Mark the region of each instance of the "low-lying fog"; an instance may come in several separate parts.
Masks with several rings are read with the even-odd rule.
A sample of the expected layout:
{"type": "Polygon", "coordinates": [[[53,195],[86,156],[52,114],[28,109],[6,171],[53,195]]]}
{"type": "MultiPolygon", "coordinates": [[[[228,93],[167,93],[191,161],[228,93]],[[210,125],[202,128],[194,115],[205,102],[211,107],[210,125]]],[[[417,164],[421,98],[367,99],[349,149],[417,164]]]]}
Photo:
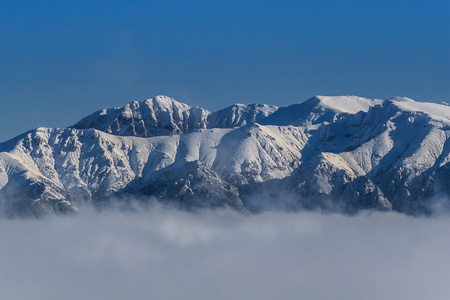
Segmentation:
{"type": "Polygon", "coordinates": [[[158,207],[133,213],[109,210],[99,213],[85,210],[76,216],[51,217],[44,220],[0,220],[0,291],[2,299],[53,299],[57,300],[86,299],[278,299],[447,299],[450,292],[450,217],[415,218],[393,213],[374,213],[350,217],[334,214],[300,213],[265,213],[258,215],[245,216],[226,210],[189,213],[158,207]]]}

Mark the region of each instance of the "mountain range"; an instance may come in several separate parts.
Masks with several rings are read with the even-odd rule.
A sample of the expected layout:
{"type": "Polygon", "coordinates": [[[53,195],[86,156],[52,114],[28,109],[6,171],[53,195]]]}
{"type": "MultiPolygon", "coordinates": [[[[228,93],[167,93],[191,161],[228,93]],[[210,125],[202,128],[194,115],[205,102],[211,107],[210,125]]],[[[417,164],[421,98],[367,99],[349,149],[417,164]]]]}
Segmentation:
{"type": "Polygon", "coordinates": [[[181,103],[164,95],[142,101],[134,101],[124,106],[97,111],[68,128],[38,128],[0,144],[0,212],[7,217],[41,217],[50,214],[76,212],[83,204],[101,207],[114,200],[126,203],[134,198],[143,203],[156,200],[189,210],[201,208],[229,207],[244,213],[272,210],[296,211],[306,209],[354,214],[364,210],[395,211],[412,215],[428,215],[449,205],[450,187],[450,107],[445,104],[417,102],[405,97],[396,97],[384,100],[370,99],[354,96],[316,96],[303,102],[284,107],[261,104],[236,104],[215,112],[181,103]]]}

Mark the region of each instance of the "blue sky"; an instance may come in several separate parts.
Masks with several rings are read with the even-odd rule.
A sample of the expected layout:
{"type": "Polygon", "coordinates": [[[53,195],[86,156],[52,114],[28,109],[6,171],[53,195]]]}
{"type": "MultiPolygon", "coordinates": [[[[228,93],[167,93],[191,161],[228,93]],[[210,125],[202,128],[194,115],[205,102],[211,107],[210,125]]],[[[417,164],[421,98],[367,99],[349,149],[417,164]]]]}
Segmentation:
{"type": "Polygon", "coordinates": [[[450,1],[334,1],[330,0],[316,1],[173,1],[18,1],[2,0],[0,5],[0,97],[2,112],[0,137],[2,141],[39,126],[54,127],[69,126],[93,111],[106,107],[121,106],[133,100],[141,100],[160,94],[171,96],[179,101],[213,110],[222,108],[234,103],[247,103],[254,102],[284,105],[302,101],[316,94],[328,95],[349,94],[378,98],[404,96],[423,101],[450,101],[450,1]]]}

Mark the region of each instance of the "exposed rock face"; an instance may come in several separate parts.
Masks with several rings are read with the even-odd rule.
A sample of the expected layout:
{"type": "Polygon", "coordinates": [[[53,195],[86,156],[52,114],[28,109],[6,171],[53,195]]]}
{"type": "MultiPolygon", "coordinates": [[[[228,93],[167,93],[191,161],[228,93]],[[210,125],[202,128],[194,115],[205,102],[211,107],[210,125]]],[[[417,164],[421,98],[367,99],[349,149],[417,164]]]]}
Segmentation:
{"type": "Polygon", "coordinates": [[[241,211],[245,210],[237,188],[221,179],[208,165],[200,161],[193,161],[178,165],[173,165],[164,169],[157,171],[139,192],[148,195],[156,196],[164,201],[175,201],[179,203],[180,207],[187,209],[196,208],[208,208],[225,206],[225,205],[241,211]]]}
{"type": "Polygon", "coordinates": [[[134,101],[121,108],[117,108],[105,109],[98,111],[75,124],[73,128],[84,129],[93,128],[116,135],[129,136],[148,137],[160,135],[166,135],[181,134],[195,129],[206,128],[207,122],[208,111],[197,107],[191,107],[185,104],[178,102],[171,98],[163,96],[159,96],[140,102],[134,101]]]}
{"type": "Polygon", "coordinates": [[[37,128],[0,145],[0,211],[7,216],[41,216],[54,213],[75,211],[84,203],[102,204],[111,197],[138,195],[143,202],[150,198],[172,203],[185,209],[228,206],[243,212],[267,209],[316,209],[353,213],[366,209],[392,210],[413,214],[431,214],[435,206],[444,207],[449,205],[450,184],[450,107],[441,104],[416,102],[407,98],[393,98],[385,100],[369,99],[352,96],[330,97],[316,96],[302,103],[280,108],[268,105],[234,105],[220,111],[211,113],[204,109],[183,104],[163,95],[152,99],[131,103],[122,108],[104,109],[83,119],[71,128],[59,129],[37,128]]]}

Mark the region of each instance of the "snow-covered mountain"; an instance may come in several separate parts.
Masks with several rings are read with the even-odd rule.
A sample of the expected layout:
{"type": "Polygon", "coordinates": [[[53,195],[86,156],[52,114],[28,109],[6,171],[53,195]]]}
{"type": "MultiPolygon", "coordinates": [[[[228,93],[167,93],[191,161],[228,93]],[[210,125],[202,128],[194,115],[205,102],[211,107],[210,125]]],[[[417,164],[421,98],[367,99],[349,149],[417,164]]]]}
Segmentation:
{"type": "Polygon", "coordinates": [[[140,202],[154,198],[186,208],[229,206],[243,212],[276,209],[296,210],[305,208],[354,213],[364,209],[393,210],[410,214],[430,214],[437,205],[447,206],[450,192],[450,107],[442,104],[416,102],[410,99],[397,97],[385,100],[369,99],[353,96],[326,97],[318,96],[301,103],[279,108],[269,105],[252,104],[248,105],[239,104],[211,113],[204,109],[183,104],[163,95],[139,102],[134,101],[121,108],[103,109],[83,119],[72,127],[60,129],[40,128],[30,131],[0,145],[0,211],[9,216],[40,216],[56,212],[72,212],[87,203],[98,205],[117,199],[138,198],[140,202]]]}

